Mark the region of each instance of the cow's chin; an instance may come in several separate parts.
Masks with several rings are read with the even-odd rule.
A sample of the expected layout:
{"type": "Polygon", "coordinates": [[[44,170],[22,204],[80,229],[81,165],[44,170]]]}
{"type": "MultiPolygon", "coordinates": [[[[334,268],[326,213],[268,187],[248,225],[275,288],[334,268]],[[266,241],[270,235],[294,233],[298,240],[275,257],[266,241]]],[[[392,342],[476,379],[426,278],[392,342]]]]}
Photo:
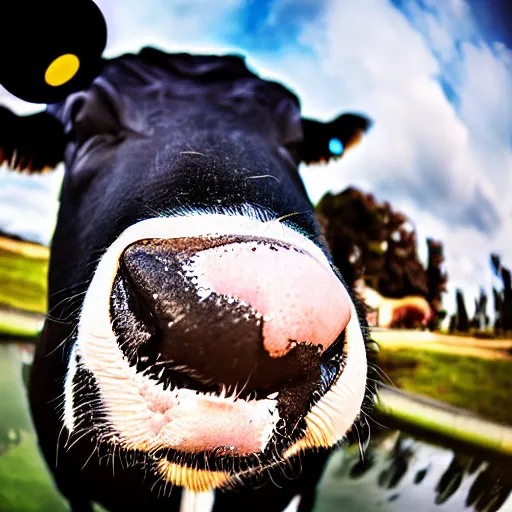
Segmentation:
{"type": "Polygon", "coordinates": [[[310,449],[331,448],[343,440],[359,416],[365,393],[367,368],[364,339],[356,310],[352,302],[350,320],[335,344],[318,359],[318,380],[309,387],[306,407],[297,414],[291,414],[290,402],[305,391],[298,385],[263,393],[252,393],[242,387],[210,383],[206,386],[196,386],[189,374],[180,375],[180,367],[158,368],[157,360],[141,366],[139,354],[127,353],[114,330],[110,313],[110,302],[122,252],[131,244],[140,240],[209,236],[262,236],[276,239],[305,251],[331,270],[330,264],[321,250],[308,239],[285,225],[244,212],[238,215],[209,213],[146,220],[130,227],[110,246],[100,261],[86,295],[80,317],[76,340],[70,357],[65,386],[64,423],[70,435],[79,435],[88,421],[87,430],[95,432],[98,441],[105,446],[144,455],[145,466],[153,469],[158,480],[197,492],[236,486],[250,479],[256,478],[310,449]]]}

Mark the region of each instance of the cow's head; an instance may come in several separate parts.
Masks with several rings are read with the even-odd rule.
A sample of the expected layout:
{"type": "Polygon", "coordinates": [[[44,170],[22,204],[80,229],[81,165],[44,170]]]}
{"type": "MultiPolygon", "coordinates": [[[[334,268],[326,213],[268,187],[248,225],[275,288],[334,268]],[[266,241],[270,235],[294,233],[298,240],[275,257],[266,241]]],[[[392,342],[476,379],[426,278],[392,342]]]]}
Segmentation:
{"type": "Polygon", "coordinates": [[[340,156],[369,125],[364,116],[344,115],[327,124],[301,118],[297,98],[281,85],[262,80],[248,70],[240,57],[169,55],[147,48],[138,55],[127,55],[105,62],[101,73],[89,87],[50,107],[47,113],[20,119],[2,110],[4,126],[13,125],[2,155],[15,167],[37,171],[63,157],[66,165],[58,222],[53,241],[49,284],[50,312],[36,358],[32,399],[41,437],[56,443],[37,419],[52,416],[68,433],[68,455],[85,443],[97,447],[97,455],[120,454],[144,467],[148,487],[158,480],[198,491],[247,483],[311,450],[332,448],[345,438],[360,415],[366,388],[365,332],[361,317],[341,276],[333,266],[296,167],[300,161],[312,162],[340,156]],[[63,402],[58,412],[50,398],[63,402]]]}

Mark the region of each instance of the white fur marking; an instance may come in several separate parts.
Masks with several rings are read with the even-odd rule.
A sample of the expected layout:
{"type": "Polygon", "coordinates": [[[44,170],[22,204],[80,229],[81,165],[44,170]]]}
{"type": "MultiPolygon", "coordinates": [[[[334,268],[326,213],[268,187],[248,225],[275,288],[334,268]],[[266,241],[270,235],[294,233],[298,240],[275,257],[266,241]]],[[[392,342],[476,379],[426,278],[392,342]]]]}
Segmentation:
{"type": "Polygon", "coordinates": [[[301,499],[301,495],[295,495],[285,509],[281,512],[297,512],[300,504],[301,499]]]}
{"type": "Polygon", "coordinates": [[[215,491],[197,492],[193,492],[183,488],[182,493],[180,507],[180,512],[211,512],[213,509],[215,497],[215,491]]]}
{"type": "Polygon", "coordinates": [[[64,424],[70,434],[74,428],[74,406],[73,402],[74,394],[74,385],[73,381],[75,376],[77,367],[76,360],[76,350],[74,345],[68,362],[68,368],[65,379],[64,392],[65,397],[64,404],[64,414],[63,418],[64,424]]]}

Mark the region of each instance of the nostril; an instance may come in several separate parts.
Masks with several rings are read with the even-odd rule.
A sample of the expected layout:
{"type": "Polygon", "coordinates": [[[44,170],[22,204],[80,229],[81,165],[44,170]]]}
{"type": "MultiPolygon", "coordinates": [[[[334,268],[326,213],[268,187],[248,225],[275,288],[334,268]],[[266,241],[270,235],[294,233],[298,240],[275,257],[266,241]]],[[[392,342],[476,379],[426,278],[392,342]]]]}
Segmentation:
{"type": "Polygon", "coordinates": [[[153,250],[151,244],[137,243],[127,248],[121,258],[118,275],[120,275],[127,290],[127,294],[132,300],[131,302],[142,315],[150,319],[155,326],[164,327],[165,322],[176,318],[182,314],[185,304],[181,295],[185,288],[182,277],[171,254],[163,255],[153,250]]]}
{"type": "Polygon", "coordinates": [[[124,344],[125,351],[133,353],[148,344],[150,340],[155,341],[158,337],[158,327],[154,317],[148,305],[137,292],[137,288],[132,282],[129,275],[121,262],[119,269],[113,284],[110,300],[110,314],[113,330],[120,342],[124,344]]]}
{"type": "Polygon", "coordinates": [[[149,356],[150,360],[169,363],[167,367],[179,368],[181,373],[197,376],[202,381],[235,386],[241,382],[246,382],[261,349],[261,318],[249,305],[235,303],[228,298],[216,294],[206,297],[200,297],[191,278],[187,277],[183,267],[195,253],[195,240],[186,245],[181,238],[175,241],[141,241],[127,248],[123,253],[116,282],[114,320],[118,323],[117,315],[129,312],[126,319],[119,322],[125,327],[121,342],[126,347],[143,347],[144,353],[153,352],[149,356]],[[141,337],[137,336],[135,345],[129,338],[145,324],[151,324],[154,335],[140,343],[141,337]],[[116,292],[124,286],[124,294],[116,292]]]}

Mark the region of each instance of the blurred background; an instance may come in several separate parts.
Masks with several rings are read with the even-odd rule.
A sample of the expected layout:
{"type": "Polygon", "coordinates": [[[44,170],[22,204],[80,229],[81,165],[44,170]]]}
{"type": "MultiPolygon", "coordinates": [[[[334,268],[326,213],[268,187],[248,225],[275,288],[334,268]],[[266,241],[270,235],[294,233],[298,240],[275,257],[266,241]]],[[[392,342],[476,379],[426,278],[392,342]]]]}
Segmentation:
{"type": "MultiPolygon", "coordinates": [[[[383,387],[376,412],[367,412],[372,438],[363,461],[357,446],[335,455],[320,490],[318,510],[441,510],[512,510],[512,410],[510,402],[512,383],[512,293],[509,270],[512,266],[512,8],[509,0],[280,0],[96,0],[108,23],[107,58],[150,45],[172,52],[244,54],[248,66],[262,77],[282,82],[300,97],[303,115],[326,121],[342,111],[365,112],[375,123],[363,142],[339,161],[299,169],[339,268],[367,306],[368,321],[374,326],[373,361],[387,387],[383,387]]],[[[41,176],[19,174],[0,167],[0,417],[0,510],[65,510],[38,456],[24,395],[31,355],[46,310],[45,287],[48,251],[54,226],[63,167],[41,176]]],[[[0,103],[19,114],[41,111],[45,105],[24,103],[0,88],[0,103]]],[[[367,447],[368,426],[361,428],[361,444],[367,447]]]]}

